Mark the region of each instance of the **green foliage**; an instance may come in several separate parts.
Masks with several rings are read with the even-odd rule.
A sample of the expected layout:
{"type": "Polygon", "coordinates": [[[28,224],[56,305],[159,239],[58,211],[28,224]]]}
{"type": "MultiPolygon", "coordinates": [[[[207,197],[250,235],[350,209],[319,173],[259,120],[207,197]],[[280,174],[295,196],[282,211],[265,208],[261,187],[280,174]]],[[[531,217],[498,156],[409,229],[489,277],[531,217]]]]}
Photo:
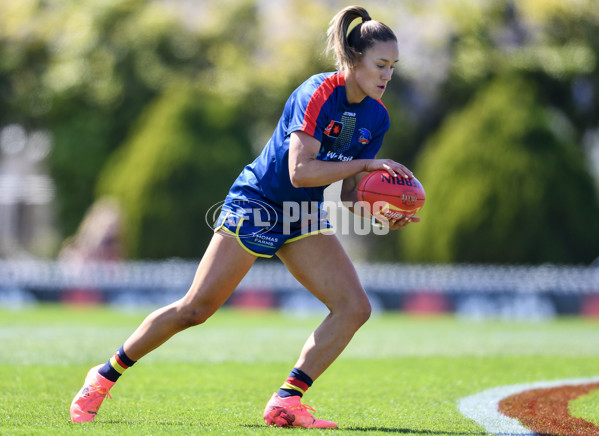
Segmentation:
{"type": "Polygon", "coordinates": [[[57,205],[62,224],[65,229],[74,229],[79,225],[80,219],[79,213],[74,213],[88,203],[93,196],[93,189],[100,164],[106,161],[109,151],[105,141],[105,133],[111,129],[110,122],[103,114],[96,114],[89,110],[74,114],[67,123],[58,123],[53,131],[55,145],[50,163],[53,175],[60,192],[59,199],[57,205]]]}
{"type": "MultiPolygon", "coordinates": [[[[66,235],[73,233],[95,196],[98,176],[115,171],[103,168],[111,155],[124,156],[122,149],[139,136],[139,117],[156,98],[164,98],[172,83],[198,83],[211,90],[214,111],[221,104],[234,114],[219,131],[238,130],[234,149],[251,146],[255,154],[269,138],[290,92],[311,74],[334,69],[332,61],[323,55],[327,24],[340,5],[314,0],[271,2],[266,8],[257,0],[228,0],[220,2],[197,2],[187,10],[184,2],[155,2],[147,0],[83,0],[78,2],[58,0],[5,0],[0,2],[0,128],[15,122],[28,130],[50,130],[54,146],[48,163],[57,188],[57,229],[66,235]]],[[[599,12],[593,1],[541,0],[479,2],[434,0],[428,7],[419,0],[407,0],[390,9],[374,1],[364,5],[374,18],[389,24],[399,35],[401,56],[398,71],[383,100],[391,115],[391,128],[379,156],[392,158],[412,168],[423,147],[452,114],[458,113],[493,79],[507,74],[536,83],[538,100],[558,110],[573,131],[566,142],[545,131],[535,141],[559,142],[567,162],[575,162],[570,170],[585,179],[575,148],[588,151],[598,117],[599,49],[599,12]]],[[[525,251],[491,258],[538,262],[548,258],[582,262],[599,253],[589,253],[588,243],[579,245],[582,231],[595,238],[595,225],[573,229],[572,218],[537,221],[527,218],[509,228],[530,247],[538,245],[538,232],[556,234],[544,242],[554,247],[543,255],[525,251]],[[533,222],[533,232],[525,230],[533,222]],[[563,235],[573,231],[572,239],[563,235]]],[[[395,243],[394,238],[362,238],[372,260],[449,259],[449,254],[411,254],[413,246],[395,243]]],[[[136,209],[136,217],[130,218],[131,235],[154,235],[159,223],[139,230],[132,227],[147,212],[154,216],[174,210],[171,197],[158,197],[136,209]]],[[[581,185],[573,211],[550,211],[557,216],[579,216],[586,224],[597,211],[596,203],[581,185]]],[[[534,204],[528,191],[548,192],[528,186],[528,182],[505,182],[525,204],[534,204]]],[[[176,202],[196,205],[202,212],[211,205],[182,195],[194,190],[183,189],[176,202]]],[[[175,159],[168,157],[170,183],[175,183],[180,173],[174,170],[175,159]]],[[[420,234],[429,226],[422,222],[401,233],[420,234]]],[[[495,242],[504,233],[492,231],[484,244],[495,242]]],[[[506,217],[471,217],[487,224],[506,217]]],[[[520,165],[531,167],[530,153],[513,152],[526,158],[520,165]]],[[[190,251],[174,248],[174,241],[168,256],[190,251]]],[[[134,166],[118,172],[134,174],[139,170],[134,166]]],[[[423,212],[425,217],[433,206],[431,198],[423,212]]],[[[524,136],[513,135],[510,140],[524,141],[524,136]]],[[[547,123],[545,114],[539,114],[540,124],[547,123]]],[[[535,213],[550,214],[545,206],[535,213]]],[[[195,179],[189,174],[177,183],[195,179]]],[[[484,233],[479,223],[475,234],[484,233]]],[[[485,260],[477,256],[456,257],[485,260]]],[[[174,240],[189,239],[189,233],[174,240]]],[[[520,121],[531,120],[528,113],[520,121]]],[[[117,156],[109,164],[116,167],[117,156]]],[[[455,245],[449,239],[443,246],[455,245]]]]}
{"type": "Polygon", "coordinates": [[[115,196],[123,205],[127,221],[129,254],[135,258],[200,257],[211,235],[205,217],[209,207],[224,199],[229,187],[242,168],[251,158],[249,141],[242,126],[243,116],[230,107],[217,96],[189,85],[179,84],[168,89],[161,98],[149,107],[131,137],[111,159],[102,173],[99,184],[99,193],[115,196]]]}
{"type": "Polygon", "coordinates": [[[531,83],[512,77],[497,80],[478,94],[464,110],[450,117],[429,143],[416,168],[416,173],[426,189],[427,201],[421,213],[423,221],[403,233],[408,258],[413,261],[463,262],[563,262],[568,263],[587,262],[596,257],[599,244],[599,207],[595,190],[579,150],[559,136],[552,128],[556,123],[550,112],[542,107],[531,83]]]}
{"type": "Polygon", "coordinates": [[[98,175],[110,153],[119,146],[146,104],[171,81],[189,76],[200,58],[197,54],[200,47],[196,35],[185,29],[181,22],[163,6],[155,2],[111,0],[99,2],[92,0],[76,2],[56,1],[8,1],[0,5],[0,92],[0,126],[11,122],[50,130],[53,135],[53,150],[50,157],[49,166],[58,191],[57,206],[61,230],[72,234],[94,198],[94,186],[98,175]]]}

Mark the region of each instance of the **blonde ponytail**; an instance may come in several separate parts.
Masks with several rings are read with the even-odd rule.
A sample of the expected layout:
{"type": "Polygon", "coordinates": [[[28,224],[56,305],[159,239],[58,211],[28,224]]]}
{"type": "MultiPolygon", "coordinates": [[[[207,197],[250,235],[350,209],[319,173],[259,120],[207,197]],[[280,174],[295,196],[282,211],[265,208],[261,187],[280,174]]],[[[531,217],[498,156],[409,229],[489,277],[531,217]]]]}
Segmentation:
{"type": "Polygon", "coordinates": [[[358,63],[363,53],[371,47],[377,41],[387,41],[391,40],[398,41],[392,30],[384,24],[378,21],[372,20],[369,14],[363,7],[357,6],[349,6],[337,13],[330,22],[330,26],[327,32],[327,51],[334,54],[336,61],[336,65],[339,70],[350,69],[358,63]],[[350,30],[351,23],[360,18],[362,21],[350,30]]]}

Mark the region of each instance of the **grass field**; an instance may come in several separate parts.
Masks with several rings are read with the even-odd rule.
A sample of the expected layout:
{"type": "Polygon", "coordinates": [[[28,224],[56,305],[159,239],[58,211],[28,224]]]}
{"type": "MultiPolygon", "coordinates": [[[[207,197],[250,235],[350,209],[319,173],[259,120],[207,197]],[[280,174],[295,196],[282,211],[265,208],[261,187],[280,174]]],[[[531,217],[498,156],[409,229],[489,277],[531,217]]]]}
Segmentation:
{"type": "MultiPolygon", "coordinates": [[[[71,424],[68,409],[89,368],[108,359],[145,316],[146,312],[126,312],[102,307],[85,309],[45,306],[17,311],[0,310],[0,435],[112,434],[169,435],[211,434],[260,435],[305,431],[266,427],[262,418],[263,406],[288,374],[306,337],[320,321],[317,317],[286,317],[278,312],[248,312],[222,309],[204,325],[185,331],[136,364],[111,391],[113,399],[107,399],[94,423],[71,424]]],[[[346,351],[306,394],[305,401],[317,409],[316,416],[338,422],[340,430],[310,430],[313,434],[370,435],[394,433],[420,435],[485,435],[484,429],[461,414],[456,406],[461,398],[495,386],[599,375],[599,323],[590,320],[566,319],[543,322],[466,321],[448,317],[416,318],[398,314],[375,315],[358,333],[346,351]]],[[[593,394],[576,401],[573,413],[599,423],[599,395],[593,394]]]]}

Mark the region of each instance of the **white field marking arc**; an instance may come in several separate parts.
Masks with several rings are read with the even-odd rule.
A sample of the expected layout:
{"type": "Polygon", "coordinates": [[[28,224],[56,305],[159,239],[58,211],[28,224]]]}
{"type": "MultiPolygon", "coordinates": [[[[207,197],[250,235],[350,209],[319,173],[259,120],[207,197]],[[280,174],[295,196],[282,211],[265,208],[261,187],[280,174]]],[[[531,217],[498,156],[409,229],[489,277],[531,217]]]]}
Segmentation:
{"type": "Polygon", "coordinates": [[[508,417],[502,414],[498,410],[499,401],[509,396],[533,389],[551,388],[568,385],[577,385],[595,383],[599,382],[599,377],[592,377],[590,378],[566,379],[551,381],[541,381],[532,383],[511,385],[495,387],[464,398],[460,400],[458,408],[462,414],[478,423],[489,433],[498,436],[525,435],[535,435],[535,433],[521,425],[517,419],[508,417]]]}

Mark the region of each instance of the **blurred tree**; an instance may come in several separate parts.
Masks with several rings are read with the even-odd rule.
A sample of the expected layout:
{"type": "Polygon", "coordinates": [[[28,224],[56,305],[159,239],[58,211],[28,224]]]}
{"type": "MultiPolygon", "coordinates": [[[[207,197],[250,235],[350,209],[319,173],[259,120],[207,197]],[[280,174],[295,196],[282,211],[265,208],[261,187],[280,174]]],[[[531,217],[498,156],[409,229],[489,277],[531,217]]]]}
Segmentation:
{"type": "Polygon", "coordinates": [[[158,3],[139,0],[110,0],[99,2],[88,0],[77,2],[54,0],[6,0],[0,6],[0,125],[15,123],[30,127],[44,127],[52,132],[54,145],[50,160],[51,171],[57,186],[59,223],[65,233],[73,233],[85,211],[93,201],[95,180],[108,156],[124,139],[145,105],[170,82],[189,76],[206,61],[198,53],[200,46],[196,35],[184,28],[179,19],[158,3]]]}
{"type": "Polygon", "coordinates": [[[102,174],[99,184],[100,194],[109,194],[119,199],[126,213],[128,233],[126,242],[129,254],[135,258],[161,258],[175,256],[194,258],[200,257],[212,234],[209,226],[214,224],[214,217],[207,214],[209,207],[223,200],[234,179],[251,157],[247,130],[243,128],[245,114],[222,100],[220,96],[181,83],[168,89],[144,114],[129,140],[111,157],[102,174]]]}
{"type": "Polygon", "coordinates": [[[427,145],[415,169],[427,192],[427,202],[421,213],[423,221],[403,231],[400,238],[407,248],[406,256],[410,261],[527,263],[554,262],[589,262],[596,256],[599,245],[599,205],[594,185],[585,165],[581,151],[570,143],[571,138],[564,138],[555,127],[561,115],[542,106],[534,83],[509,75],[482,89],[464,110],[452,115],[427,145]]]}
{"type": "MultiPolygon", "coordinates": [[[[129,149],[140,135],[138,118],[155,98],[161,99],[157,106],[187,108],[180,111],[206,116],[187,102],[166,99],[173,83],[187,83],[199,95],[222,102],[232,115],[229,119],[243,145],[257,153],[270,136],[289,93],[311,74],[335,68],[323,53],[327,23],[342,3],[311,0],[264,1],[256,0],[231,0],[215,2],[156,2],[148,0],[85,0],[77,2],[61,0],[7,0],[0,2],[0,127],[14,122],[28,129],[47,129],[52,131],[54,146],[50,162],[58,190],[59,223],[64,233],[71,234],[94,199],[94,186],[105,163],[123,144],[129,149]]],[[[383,98],[393,120],[380,156],[393,158],[411,167],[430,137],[455,113],[460,113],[482,89],[499,77],[517,77],[535,85],[540,103],[552,107],[554,136],[573,149],[591,150],[593,133],[599,130],[599,11],[594,0],[500,0],[489,2],[432,0],[425,4],[418,0],[374,2],[365,5],[374,18],[388,23],[398,34],[401,58],[397,74],[383,98]]],[[[395,238],[362,238],[371,245],[369,258],[380,260],[407,259],[410,247],[395,244],[395,238]]],[[[124,169],[106,169],[105,174],[127,173],[124,169]]],[[[188,131],[188,139],[201,143],[201,138],[188,131]]],[[[129,174],[136,174],[137,167],[130,167],[129,174]]],[[[591,203],[579,207],[594,210],[591,203]]],[[[197,205],[204,210],[210,205],[197,205]]]]}
{"type": "Polygon", "coordinates": [[[596,60],[599,56],[599,17],[596,2],[590,1],[573,2],[567,1],[560,2],[536,0],[517,2],[507,0],[489,4],[482,9],[482,14],[464,31],[455,36],[451,43],[453,55],[451,73],[448,77],[445,92],[452,96],[472,94],[479,87],[495,77],[506,73],[515,74],[535,82],[539,93],[545,99],[545,103],[559,109],[573,126],[576,141],[574,145],[581,145],[586,130],[596,128],[599,117],[599,64],[596,60]]]}
{"type": "Polygon", "coordinates": [[[400,48],[399,80],[406,84],[395,88],[402,91],[386,98],[397,98],[411,111],[416,113],[413,139],[422,145],[428,136],[441,125],[445,117],[464,106],[476,91],[494,78],[508,73],[525,77],[537,84],[539,95],[546,97],[546,102],[562,111],[573,125],[578,139],[582,138],[588,129],[596,129],[599,116],[599,10],[594,0],[520,0],[501,0],[490,2],[433,0],[425,6],[415,0],[397,6],[388,21],[398,33],[400,48]]]}
{"type": "MultiPolygon", "coordinates": [[[[405,107],[411,122],[399,147],[393,147],[399,160],[416,170],[416,174],[428,188],[429,183],[420,171],[421,165],[414,166],[409,156],[418,156],[427,145],[441,140],[431,141],[431,137],[453,119],[453,114],[462,113],[481,92],[498,78],[512,77],[534,85],[536,102],[546,107],[553,135],[567,148],[574,149],[563,153],[578,156],[581,174],[586,174],[595,165],[595,177],[599,172],[599,162],[592,160],[593,149],[599,150],[595,139],[599,130],[599,31],[599,12],[594,1],[503,0],[491,2],[453,1],[434,0],[425,7],[415,0],[396,8],[390,21],[398,33],[402,57],[398,79],[385,97],[386,106],[392,106],[388,100],[397,100],[397,106],[405,107]],[[398,151],[411,150],[410,155],[403,157],[398,151]]],[[[412,254],[413,247],[403,242],[413,242],[413,236],[406,236],[397,247],[396,258],[407,260],[446,260],[450,257],[437,246],[438,253],[433,254],[430,246],[426,256],[412,254]]],[[[575,255],[575,249],[564,250],[561,260],[567,262],[590,260],[599,255],[598,249],[583,248],[575,255]]],[[[591,193],[589,199],[576,203],[577,213],[589,217],[597,213],[596,198],[591,193]]],[[[447,186],[461,185],[461,172],[445,174],[447,186]]],[[[443,210],[444,221],[464,218],[449,215],[456,209],[443,210]]],[[[428,217],[433,199],[429,199],[422,215],[428,217]]],[[[520,261],[539,262],[540,256],[532,256],[520,261]]],[[[405,233],[424,234],[413,226],[405,233]]],[[[521,237],[533,239],[536,232],[523,233],[521,237]]],[[[545,178],[545,191],[552,189],[549,178],[545,178]]],[[[466,152],[465,146],[455,148],[454,153],[466,152]]],[[[471,256],[469,261],[490,261],[483,257],[478,259],[471,256]]],[[[594,184],[599,188],[599,179],[595,178],[594,184]]],[[[589,237],[597,234],[590,230],[589,237]]],[[[595,248],[599,242],[594,238],[595,248]]],[[[478,121],[473,115],[472,122],[478,121]]]]}

